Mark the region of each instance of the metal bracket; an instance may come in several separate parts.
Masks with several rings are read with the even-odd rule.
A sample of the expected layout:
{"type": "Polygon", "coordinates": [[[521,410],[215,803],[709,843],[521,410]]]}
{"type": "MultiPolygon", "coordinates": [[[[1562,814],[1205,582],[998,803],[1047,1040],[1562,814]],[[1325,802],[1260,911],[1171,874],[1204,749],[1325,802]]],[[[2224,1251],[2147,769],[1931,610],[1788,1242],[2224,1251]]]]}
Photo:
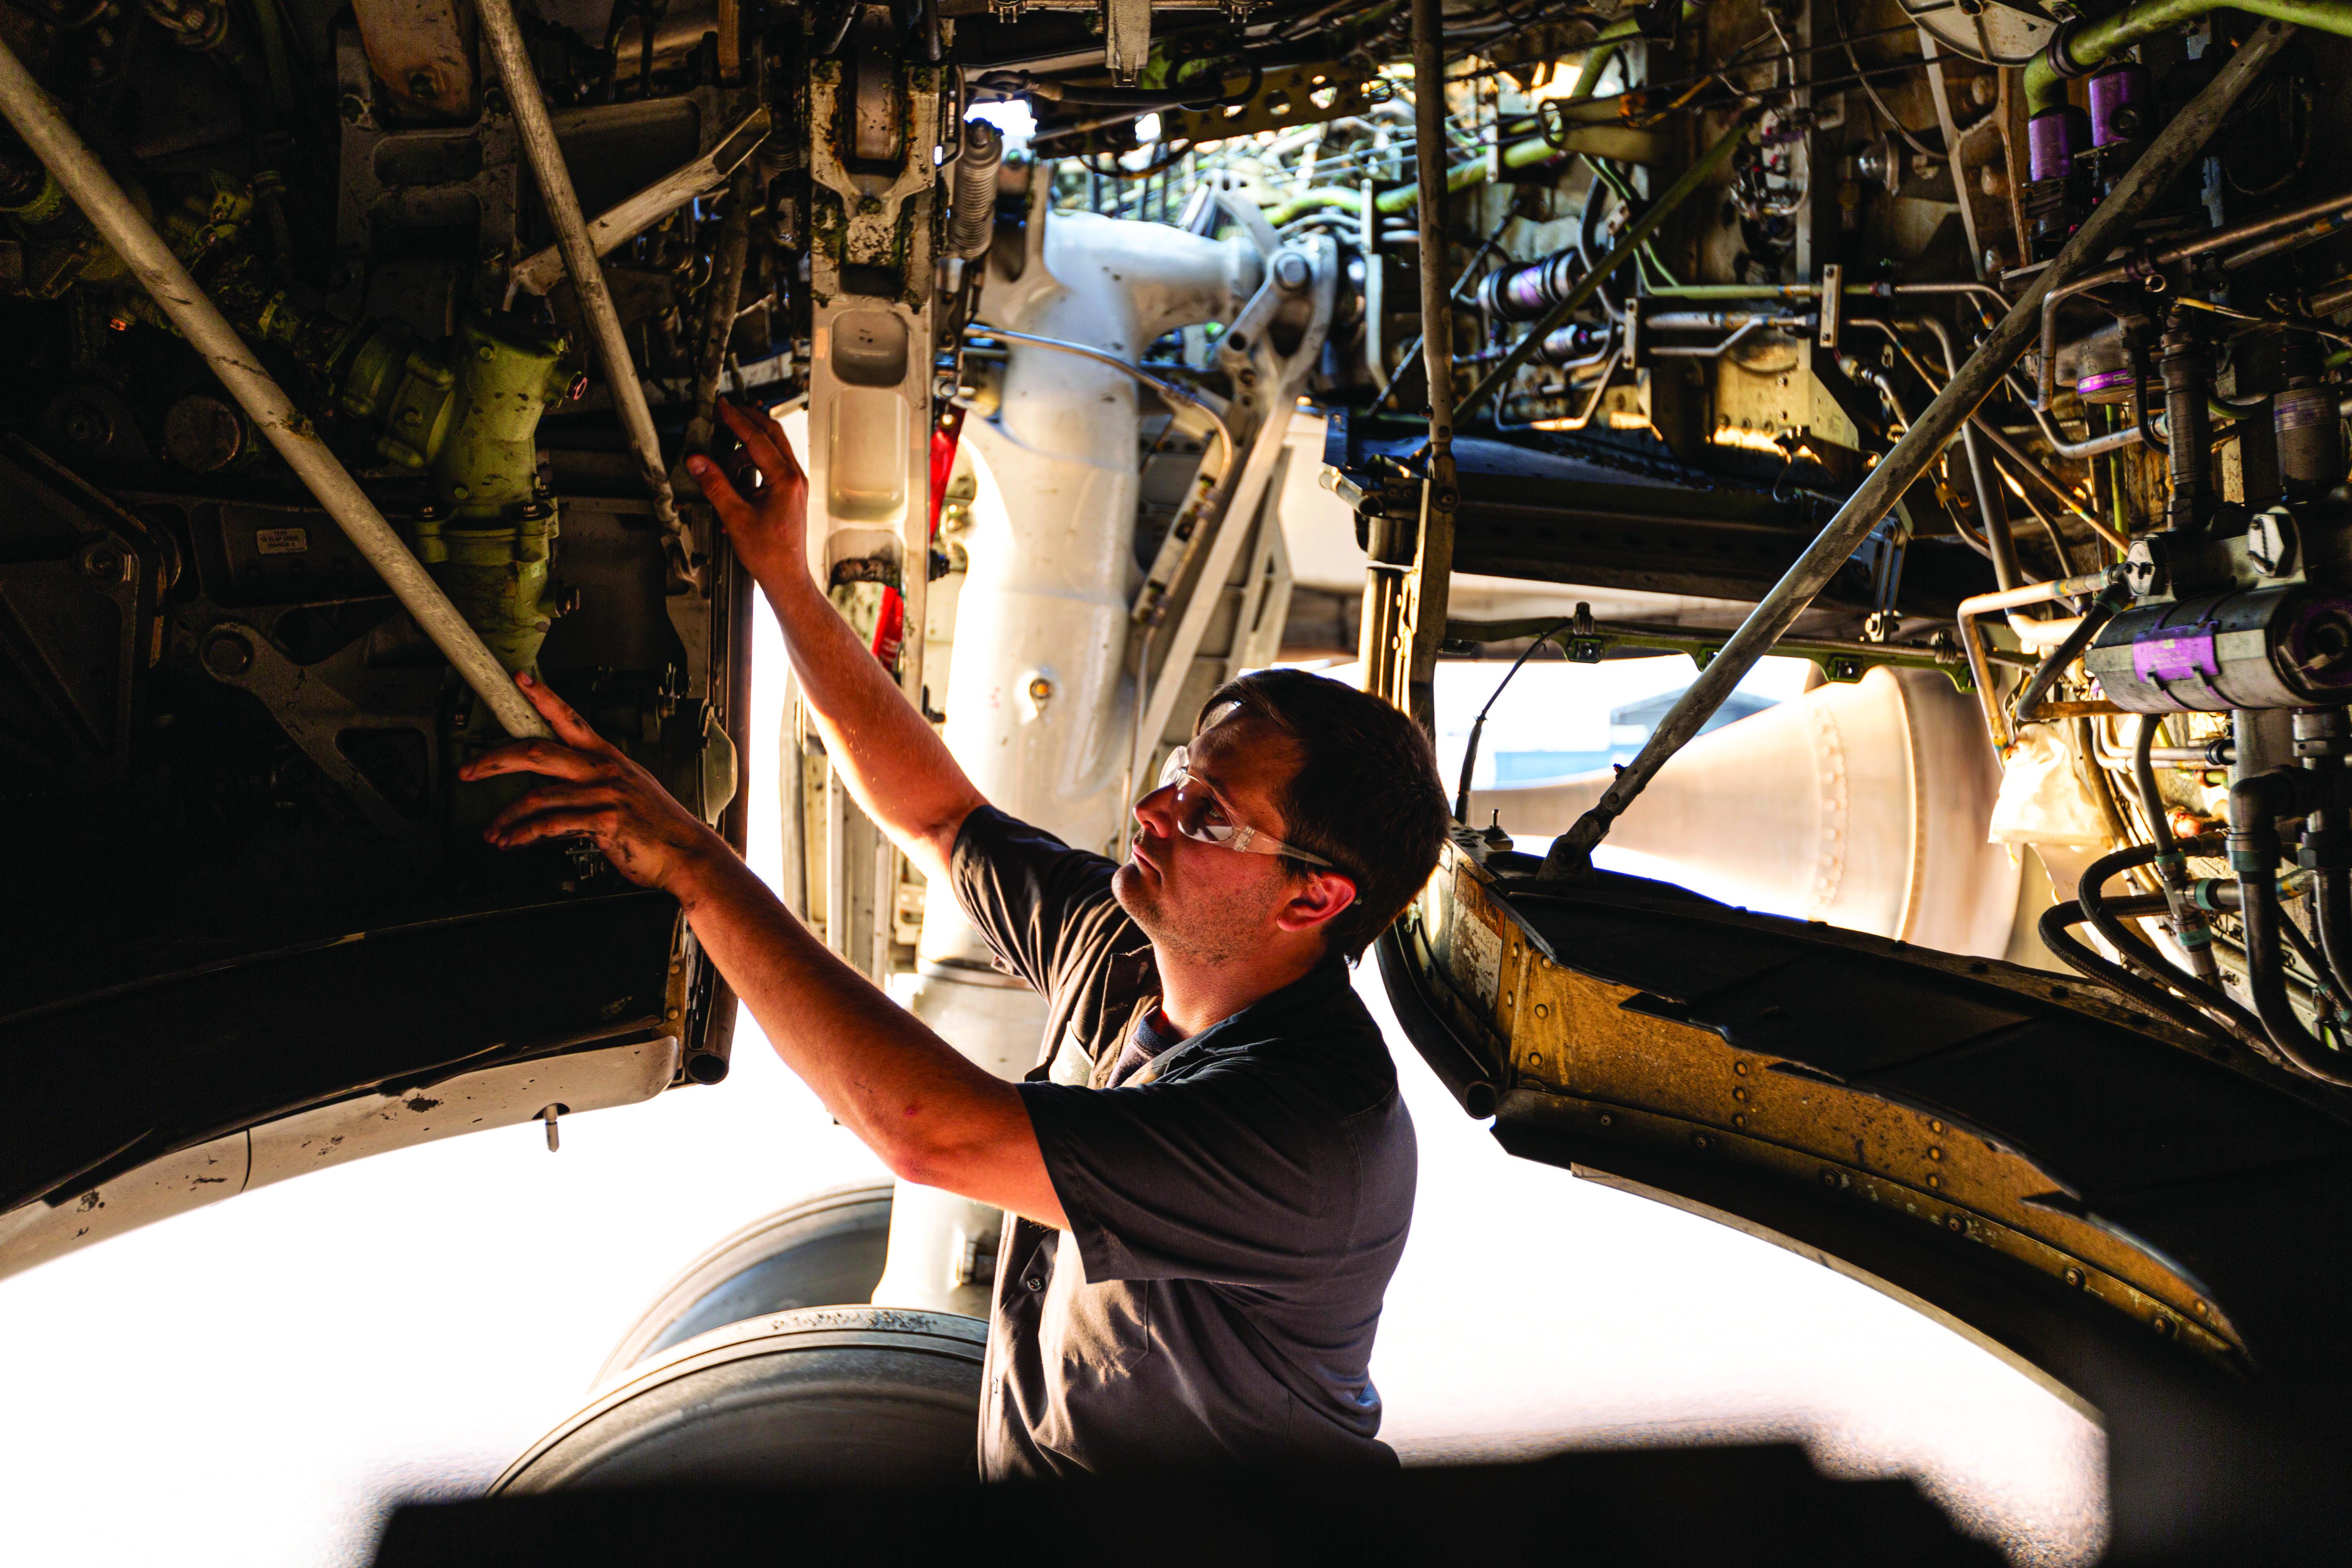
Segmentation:
{"type": "Polygon", "coordinates": [[[253,693],[319,771],[341,789],[370,824],[396,843],[419,865],[433,866],[440,858],[428,824],[410,818],[386,799],[341,749],[338,737],[351,729],[412,729],[425,735],[429,760],[435,749],[432,731],[416,726],[385,724],[379,710],[353,702],[331,679],[332,669],[363,651],[364,638],[317,667],[293,664],[264,634],[249,624],[227,618],[208,626],[200,638],[199,658],[208,674],[220,683],[253,693]]]}
{"type": "MultiPolygon", "coordinates": [[[[588,234],[595,253],[601,258],[626,243],[677,207],[722,188],[736,170],[766,141],[772,128],[768,109],[761,105],[724,133],[715,147],[608,209],[588,223],[588,234]]],[[[551,245],[517,265],[510,275],[513,286],[524,293],[542,296],[564,278],[563,266],[558,247],[551,245]]]]}

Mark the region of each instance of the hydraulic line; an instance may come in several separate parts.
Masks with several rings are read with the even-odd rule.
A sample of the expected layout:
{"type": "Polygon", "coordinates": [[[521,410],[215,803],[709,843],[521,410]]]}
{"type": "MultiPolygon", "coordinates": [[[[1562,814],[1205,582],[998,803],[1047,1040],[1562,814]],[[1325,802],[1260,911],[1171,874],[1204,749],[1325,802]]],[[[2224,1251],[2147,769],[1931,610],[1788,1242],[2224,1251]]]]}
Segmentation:
{"type": "Polygon", "coordinates": [[[2063,670],[2079,658],[2100,630],[2133,600],[2129,589],[2118,582],[2103,591],[2064,639],[2046,656],[2029,679],[2018,700],[2014,717],[2019,724],[2041,721],[2040,706],[2063,670]]]}
{"type": "Polygon", "coordinates": [[[552,732],[486,644],[347,471],[165,243],[5,43],[0,39],[0,110],[118,257],[123,260],[277,451],[365,558],[400,604],[511,736],[551,737],[552,732]]]}
{"type": "Polygon", "coordinates": [[[1708,185],[1714,174],[1728,161],[1748,133],[1748,120],[1744,116],[1729,126],[1708,150],[1620,237],[1617,244],[1593,266],[1543,315],[1459,405],[1458,416],[1471,417],[1503,388],[1540,343],[1600,291],[1601,286],[1646,243],[1682,204],[1708,185]]]}
{"type": "Polygon", "coordinates": [[[2196,977],[2209,985],[2219,985],[2219,968],[2211,952],[2210,925],[2193,900],[2187,854],[2176,841],[2154,769],[2153,744],[2160,726],[2158,719],[2142,714],[2132,758],[2132,773],[2153,841],[2153,859],[2166,895],[2176,940],[2188,957],[2196,977]]]}
{"type": "MultiPolygon", "coordinates": [[[[2119,52],[2156,34],[2176,28],[2224,7],[2225,0],[2147,0],[2095,21],[2063,24],[2045,49],[2025,66],[2023,84],[2029,113],[2064,106],[2067,79],[2086,75],[2119,52]]],[[[2352,5],[2343,0],[2226,0],[2227,7],[2288,25],[2307,26],[2343,37],[2352,37],[2352,5]]]]}
{"type": "MultiPolygon", "coordinates": [[[[2158,851],[2151,846],[2133,846],[2096,859],[2084,872],[2078,883],[2079,903],[2092,926],[2146,978],[2168,986],[2187,1000],[2217,1014],[2251,1042],[2266,1038],[2263,1023],[2219,988],[2217,965],[2214,980],[2183,974],[2138,933],[2125,926],[2119,917],[2127,911],[2105,899],[2105,885],[2126,870],[2148,865],[2157,859],[2158,851]]],[[[2210,855],[2221,847],[2218,842],[2200,839],[2188,846],[2189,852],[2210,855]]],[[[2146,912],[2171,912],[2168,894],[2159,907],[2147,909],[2146,912]]]]}
{"type": "Polygon", "coordinates": [[[2352,194],[2340,194],[2285,213],[2222,229],[2210,231],[2154,255],[2138,257],[2058,284],[2039,294],[2039,376],[2035,406],[2046,410],[2055,392],[2056,313],[2064,301],[2087,291],[2116,284],[2139,284],[2166,268],[2221,250],[2226,250],[2306,226],[2328,216],[2352,208],[2352,194]]]}
{"type": "Polygon", "coordinates": [[[2079,900],[2058,902],[2043,911],[2037,924],[2037,932],[2047,950],[2081,973],[2102,982],[2205,1038],[2227,1039],[2227,1032],[2202,1013],[2168,991],[2095,952],[2074,936],[2070,928],[2086,922],[2089,918],[2079,900]]]}
{"type": "Polygon", "coordinates": [[[2166,406],[2168,495],[2165,525],[2182,539],[2204,525],[2211,514],[2211,498],[2208,492],[2210,437],[2205,390],[2210,379],[2210,363],[2203,342],[2179,310],[2174,311],[2163,335],[2162,374],[2166,406]]]}
{"type": "Polygon", "coordinates": [[[2352,719],[2343,708],[2296,710],[2294,717],[2296,749],[2305,769],[2310,773],[2319,807],[2307,817],[2300,860],[2314,870],[2315,922],[2326,969],[2332,971],[2339,986],[2352,983],[2352,806],[2346,800],[2346,749],[2352,737],[2352,719]]]}
{"type": "Polygon", "coordinates": [[[2146,208],[2200,153],[2236,103],[2294,35],[2291,26],[2266,22],[2181,112],[2165,125],[2109,195],[2070,237],[2057,258],[2027,285],[2020,300],[1884,459],[1872,468],[1853,495],[1672,708],[1633,762],[1620,771],[1600,801],[1550,847],[1543,874],[1554,878],[1579,878],[1590,870],[1591,850],[1660,769],[1715,713],[1727,697],[1843,567],[2003,377],[2035,333],[2046,294],[2126,238],[2146,208]]]}
{"type": "MultiPolygon", "coordinates": [[[[2293,805],[2296,782],[2294,770],[2282,768],[2236,781],[2229,795],[2229,858],[2239,886],[2240,913],[2245,941],[2249,984],[2256,1012],[2273,1043],[2294,1068],[2321,1081],[2352,1088],[2352,1077],[2323,1064],[2321,1056],[2327,1048],[2302,1025],[2286,987],[2281,929],[2286,918],[2280,906],[2275,874],[2281,852],[2275,820],[2293,805]]],[[[2329,979],[2323,967],[2319,974],[2324,984],[2329,979]]]]}

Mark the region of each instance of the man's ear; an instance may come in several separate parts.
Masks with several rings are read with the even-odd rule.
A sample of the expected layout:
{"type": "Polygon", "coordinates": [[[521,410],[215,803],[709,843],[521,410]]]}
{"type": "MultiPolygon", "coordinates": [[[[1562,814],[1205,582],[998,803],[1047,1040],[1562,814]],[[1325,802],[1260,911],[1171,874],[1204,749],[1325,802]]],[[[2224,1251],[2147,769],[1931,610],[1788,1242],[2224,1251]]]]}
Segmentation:
{"type": "Polygon", "coordinates": [[[1354,903],[1357,890],[1352,879],[1334,870],[1317,870],[1295,883],[1289,899],[1276,911],[1276,925],[1283,931],[1310,931],[1324,925],[1354,903]]]}

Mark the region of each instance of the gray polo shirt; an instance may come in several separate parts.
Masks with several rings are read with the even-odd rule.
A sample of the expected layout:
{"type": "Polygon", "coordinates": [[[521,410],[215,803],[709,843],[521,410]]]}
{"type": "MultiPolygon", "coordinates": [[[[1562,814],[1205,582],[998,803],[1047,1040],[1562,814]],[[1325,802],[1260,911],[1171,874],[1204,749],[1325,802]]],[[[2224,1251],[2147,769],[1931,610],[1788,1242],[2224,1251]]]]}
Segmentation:
{"type": "Polygon", "coordinates": [[[1070,1230],[1059,1234],[1008,1215],[1000,1249],[981,1417],[979,1466],[985,1479],[1171,1472],[1228,1466],[1394,1466],[1394,1455],[1376,1439],[1381,1407],[1368,1370],[1383,1294],[1405,1244],[1414,1194],[1416,1147],[1385,1043],[1339,960],[1181,1043],[1139,1034],[1160,999],[1149,941],[1111,896],[1113,863],[983,806],[964,824],[951,868],[959,900],[1005,964],[1049,998],[1045,1049],[1021,1090],[1070,1230]],[[1139,1037],[1148,1064],[1127,1052],[1139,1037]]]}

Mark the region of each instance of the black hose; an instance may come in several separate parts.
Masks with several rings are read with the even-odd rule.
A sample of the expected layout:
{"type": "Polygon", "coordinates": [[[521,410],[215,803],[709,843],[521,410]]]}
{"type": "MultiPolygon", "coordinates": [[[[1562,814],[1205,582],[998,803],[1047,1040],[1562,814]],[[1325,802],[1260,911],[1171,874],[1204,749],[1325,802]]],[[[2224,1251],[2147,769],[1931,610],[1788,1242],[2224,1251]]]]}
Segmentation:
{"type": "Polygon", "coordinates": [[[2343,803],[2346,780],[2341,748],[2347,721],[2343,710],[2298,711],[2295,724],[2299,752],[2306,740],[2319,741],[2318,755],[2305,755],[2305,767],[2312,774],[2325,804],[2309,819],[2304,846],[2315,871],[2314,902],[2319,945],[2339,984],[2352,981],[2352,845],[2346,841],[2352,829],[2352,815],[2343,803]]]}
{"type": "Polygon", "coordinates": [[[2242,918],[2247,943],[2249,976],[2256,1008],[2273,1044],[2295,1069],[2318,1080],[2343,1087],[2352,1087],[2352,1078],[2321,1066],[2315,1054],[2326,1047],[2304,1026],[2294,1013],[2286,989],[2280,947],[2282,925],[2287,922],[2278,906],[2274,887],[2264,889],[2262,878],[2242,880],[2242,918]]]}
{"type": "Polygon", "coordinates": [[[1467,826],[1467,802],[1484,725],[1493,707],[1511,680],[1537,650],[1573,623],[1573,617],[1560,620],[1539,635],[1517,658],[1476,716],[1468,742],[1460,773],[1454,815],[1456,820],[1467,826]]]}
{"type": "MultiPolygon", "coordinates": [[[[2220,988],[2169,963],[2140,933],[2125,925],[2119,916],[2126,912],[2172,912],[2168,895],[2149,897],[2145,907],[2137,900],[2109,900],[2103,895],[2105,884],[2125,871],[2157,860],[2160,852],[2154,847],[2134,846],[2101,858],[2086,868],[2078,881],[2079,902],[2086,919],[2135,971],[2155,983],[2168,986],[2193,1004],[2219,1015],[2250,1043],[2265,1038],[2263,1023],[2220,988]]],[[[2212,854],[2221,847],[2201,838],[2187,846],[2187,853],[2212,854]]]]}
{"type": "Polygon", "coordinates": [[[2045,948],[2071,967],[2161,1014],[2203,1038],[2226,1043],[2227,1037],[2215,1022],[2159,986],[2144,980],[2092,951],[2072,935],[2069,928],[2089,920],[2079,900],[2053,904],[2041,917],[2036,930],[2045,948]]]}
{"type": "Polygon", "coordinates": [[[2075,628],[2032,672],[2015,709],[2015,721],[2019,724],[2040,721],[2038,709],[2064,668],[2077,659],[2105,624],[2130,603],[2131,594],[2119,584],[2104,591],[2081,618],[2075,628]]]}
{"type": "Polygon", "coordinates": [[[2316,1054],[2327,1048],[2301,1024],[2286,988],[2282,945],[2284,918],[2274,879],[2281,851],[2275,824],[2294,783],[2292,770],[2277,770],[2236,782],[2230,792],[2230,858],[2238,877],[2249,981],[2255,1009],[2273,1044],[2293,1068],[2317,1080],[2352,1088],[2352,1078],[2321,1065],[2316,1054]]]}

